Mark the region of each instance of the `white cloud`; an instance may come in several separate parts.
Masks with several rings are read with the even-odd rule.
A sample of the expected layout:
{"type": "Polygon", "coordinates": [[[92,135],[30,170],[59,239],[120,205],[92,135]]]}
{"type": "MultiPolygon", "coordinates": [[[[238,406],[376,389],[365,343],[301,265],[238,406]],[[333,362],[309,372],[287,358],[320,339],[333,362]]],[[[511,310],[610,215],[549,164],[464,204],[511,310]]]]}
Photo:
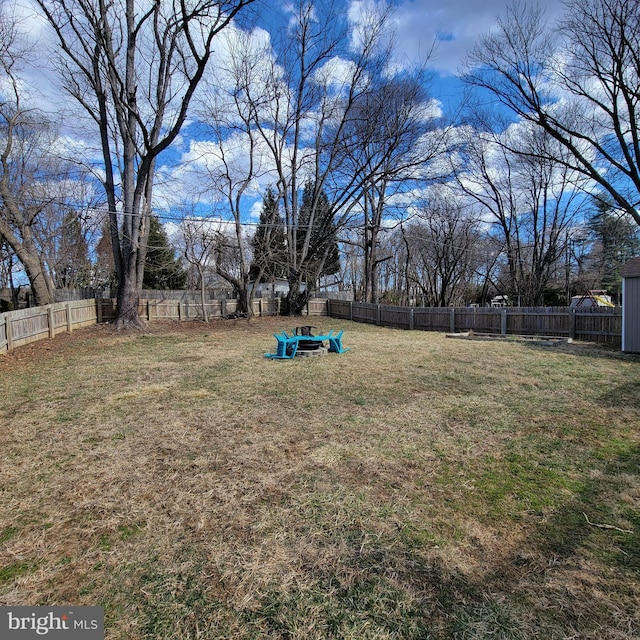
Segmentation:
{"type": "MultiPolygon", "coordinates": [[[[430,66],[443,73],[456,74],[465,55],[474,45],[479,36],[490,31],[496,27],[498,16],[503,14],[510,0],[450,0],[446,2],[439,0],[404,0],[394,5],[393,19],[399,60],[418,61],[424,60],[436,43],[435,55],[430,59],[430,66]]],[[[350,6],[349,14],[355,24],[366,15],[367,8],[371,5],[379,7],[381,3],[368,0],[354,0],[350,6]]],[[[539,0],[540,6],[546,9],[547,15],[551,20],[560,13],[562,6],[557,0],[539,0]]]]}

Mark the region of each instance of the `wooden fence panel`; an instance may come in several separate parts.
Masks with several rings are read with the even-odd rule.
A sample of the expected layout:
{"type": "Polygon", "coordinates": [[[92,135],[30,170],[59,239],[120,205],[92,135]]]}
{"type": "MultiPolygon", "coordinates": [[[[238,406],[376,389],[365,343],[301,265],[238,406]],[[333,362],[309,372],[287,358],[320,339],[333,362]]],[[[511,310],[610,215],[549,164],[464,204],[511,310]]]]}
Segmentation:
{"type": "Polygon", "coordinates": [[[400,307],[381,305],[380,307],[379,318],[380,324],[383,326],[402,329],[410,329],[412,323],[411,316],[412,313],[410,308],[406,307],[400,307]]]}
{"type": "Polygon", "coordinates": [[[503,327],[503,314],[502,309],[491,309],[483,308],[465,307],[463,308],[453,308],[449,310],[453,315],[453,321],[451,324],[450,331],[455,332],[463,332],[474,331],[480,333],[502,333],[503,327]]]}
{"type": "Polygon", "coordinates": [[[96,301],[93,299],[89,299],[85,300],[81,300],[69,305],[71,316],[71,320],[72,328],[79,328],[96,324],[97,320],[97,310],[96,301]]]}
{"type": "Polygon", "coordinates": [[[146,316],[149,321],[158,320],[179,319],[181,311],[180,308],[181,302],[177,300],[159,300],[155,299],[146,301],[146,316]]]}
{"type": "Polygon", "coordinates": [[[0,353],[3,353],[9,351],[11,347],[9,340],[9,336],[7,330],[8,322],[4,314],[0,314],[0,353]]]}
{"type": "Polygon", "coordinates": [[[379,304],[361,303],[355,304],[352,305],[352,321],[361,322],[369,324],[379,324],[379,304]]]}
{"type": "Polygon", "coordinates": [[[57,334],[68,330],[67,313],[67,309],[63,307],[64,308],[53,308],[53,326],[51,331],[52,337],[57,334]]]}
{"type": "Polygon", "coordinates": [[[581,340],[592,341],[609,344],[621,347],[622,323],[622,317],[621,313],[613,313],[609,310],[596,310],[589,312],[575,310],[575,338],[581,340]]]}
{"type": "Polygon", "coordinates": [[[29,308],[5,313],[0,315],[0,353],[22,346],[41,339],[53,337],[60,333],[91,324],[95,324],[97,320],[96,305],[94,300],[56,303],[42,307],[29,308]]]}
{"type": "Polygon", "coordinates": [[[620,309],[593,309],[577,310],[566,307],[524,308],[505,307],[501,308],[409,308],[334,300],[329,300],[328,314],[332,317],[385,326],[408,329],[447,332],[473,332],[503,335],[512,335],[564,337],[603,342],[619,346],[621,342],[622,315],[620,309]]]}
{"type": "Polygon", "coordinates": [[[254,314],[260,316],[272,316],[279,315],[281,307],[281,298],[259,298],[253,300],[253,306],[254,314]]]}
{"type": "MultiPolygon", "coordinates": [[[[465,330],[481,333],[502,334],[505,330],[505,310],[501,308],[465,308],[465,314],[469,328],[465,330]],[[473,316],[467,312],[473,310],[473,316]]],[[[457,318],[460,309],[456,308],[455,313],[457,318]]],[[[456,320],[456,325],[459,323],[456,320]]]]}
{"type": "Polygon", "coordinates": [[[306,306],[306,314],[309,316],[327,316],[327,311],[328,303],[326,299],[315,298],[317,299],[311,299],[306,306]]]}
{"type": "Polygon", "coordinates": [[[14,347],[25,345],[38,340],[49,337],[49,311],[48,307],[38,307],[6,313],[11,324],[12,343],[14,347]]]}
{"type": "Polygon", "coordinates": [[[352,302],[343,300],[329,299],[328,302],[328,309],[327,313],[330,317],[338,319],[345,319],[349,320],[352,319],[351,310],[352,302]]]}
{"type": "Polygon", "coordinates": [[[219,300],[211,300],[206,306],[206,310],[209,317],[214,318],[223,316],[223,301],[219,300]]]}
{"type": "Polygon", "coordinates": [[[413,328],[417,330],[447,332],[451,330],[451,310],[447,308],[413,308],[413,328]]]}
{"type": "Polygon", "coordinates": [[[571,312],[569,308],[563,307],[555,307],[553,308],[507,308],[507,333],[517,335],[534,335],[554,337],[569,337],[571,333],[571,312]]]}

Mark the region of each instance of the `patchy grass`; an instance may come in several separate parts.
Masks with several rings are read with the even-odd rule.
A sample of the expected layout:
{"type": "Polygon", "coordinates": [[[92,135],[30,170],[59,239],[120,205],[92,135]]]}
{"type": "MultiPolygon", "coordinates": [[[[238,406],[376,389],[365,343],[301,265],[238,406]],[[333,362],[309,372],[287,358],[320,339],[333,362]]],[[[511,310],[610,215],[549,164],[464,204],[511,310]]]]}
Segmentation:
{"type": "Polygon", "coordinates": [[[102,325],[0,356],[0,449],[0,603],[104,605],[109,640],[210,638],[365,639],[630,639],[640,637],[640,359],[591,345],[554,346],[449,340],[440,334],[404,332],[318,318],[315,324],[344,330],[349,353],[275,362],[262,357],[275,346],[272,333],[296,322],[277,318],[248,321],[154,325],[144,334],[118,334],[102,325]]]}

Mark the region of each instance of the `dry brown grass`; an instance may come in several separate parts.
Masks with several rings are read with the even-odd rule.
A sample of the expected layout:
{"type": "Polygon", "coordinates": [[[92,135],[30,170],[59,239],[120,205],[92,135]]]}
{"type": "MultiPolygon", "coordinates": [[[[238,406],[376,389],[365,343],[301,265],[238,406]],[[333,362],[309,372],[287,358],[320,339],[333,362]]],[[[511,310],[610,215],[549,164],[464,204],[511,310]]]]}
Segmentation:
{"type": "Polygon", "coordinates": [[[105,606],[108,639],[168,638],[593,638],[630,639],[640,636],[639,359],[589,345],[560,347],[448,340],[442,334],[410,333],[317,318],[315,324],[344,329],[348,354],[275,362],[262,357],[276,345],[271,333],[296,322],[275,318],[210,324],[152,325],[146,334],[117,334],[104,325],[21,349],[0,358],[2,472],[0,478],[0,600],[4,604],[64,604],[105,606]]]}

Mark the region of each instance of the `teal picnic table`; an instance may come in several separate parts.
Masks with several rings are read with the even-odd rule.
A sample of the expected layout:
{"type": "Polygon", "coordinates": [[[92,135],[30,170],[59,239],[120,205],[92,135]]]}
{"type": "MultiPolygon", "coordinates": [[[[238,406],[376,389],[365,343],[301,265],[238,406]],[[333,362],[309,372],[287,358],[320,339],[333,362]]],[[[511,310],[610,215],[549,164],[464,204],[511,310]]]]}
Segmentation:
{"type": "Polygon", "coordinates": [[[351,349],[343,347],[342,343],[343,329],[335,335],[332,328],[327,334],[315,335],[311,334],[311,329],[317,328],[312,326],[306,325],[307,326],[293,328],[291,336],[284,330],[279,333],[274,333],[277,343],[276,353],[266,353],[265,357],[273,359],[290,359],[295,357],[299,349],[312,346],[317,348],[323,346],[325,342],[328,342],[328,351],[334,353],[343,353],[351,349]]]}

